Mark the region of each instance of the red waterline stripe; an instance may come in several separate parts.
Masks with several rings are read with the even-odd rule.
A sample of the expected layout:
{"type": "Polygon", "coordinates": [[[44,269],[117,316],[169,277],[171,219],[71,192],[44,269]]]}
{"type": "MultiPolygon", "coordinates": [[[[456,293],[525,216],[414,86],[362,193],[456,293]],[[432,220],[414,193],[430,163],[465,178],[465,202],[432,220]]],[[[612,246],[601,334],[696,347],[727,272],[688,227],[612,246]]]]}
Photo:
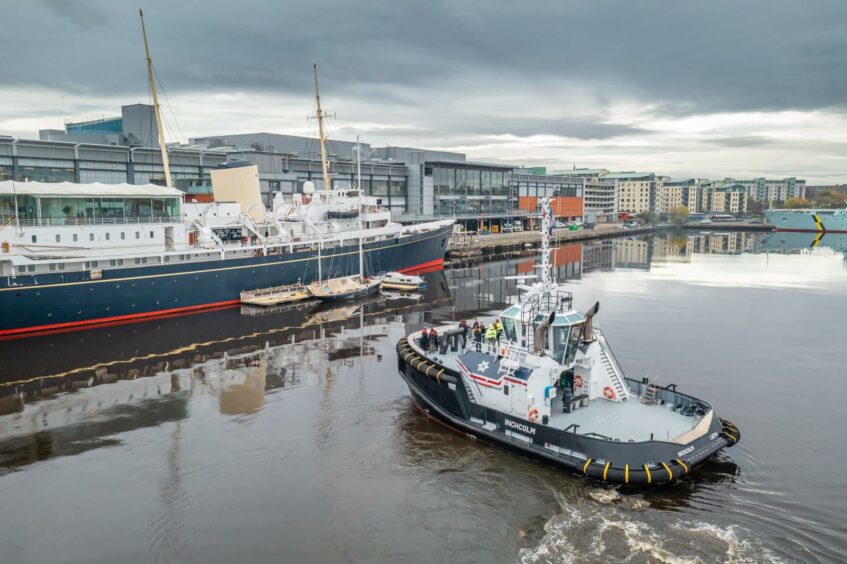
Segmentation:
{"type": "Polygon", "coordinates": [[[829,230],[807,229],[790,229],[776,228],[775,231],[778,232],[792,232],[815,233],[820,233],[824,234],[833,233],[840,234],[847,233],[847,230],[829,230]]]}
{"type": "Polygon", "coordinates": [[[443,264],[444,260],[442,256],[442,258],[437,259],[410,267],[405,268],[398,271],[405,274],[417,273],[421,273],[425,270],[429,272],[443,268],[443,264]]]}
{"type": "MultiPolygon", "coordinates": [[[[184,314],[199,312],[203,310],[220,309],[240,304],[240,300],[236,299],[197,305],[108,317],[11,329],[0,330],[0,340],[5,340],[29,336],[71,331],[86,327],[100,326],[109,326],[128,323],[153,318],[173,317],[184,314]]],[[[419,272],[423,269],[433,269],[428,271],[433,271],[443,267],[443,258],[441,258],[401,270],[400,272],[405,273],[419,272]]]]}
{"type": "Polygon", "coordinates": [[[84,320],[4,330],[0,330],[0,336],[7,336],[53,330],[111,323],[139,320],[145,318],[167,316],[173,314],[182,313],[217,308],[239,304],[240,300],[235,299],[205,304],[145,312],[84,320]]]}

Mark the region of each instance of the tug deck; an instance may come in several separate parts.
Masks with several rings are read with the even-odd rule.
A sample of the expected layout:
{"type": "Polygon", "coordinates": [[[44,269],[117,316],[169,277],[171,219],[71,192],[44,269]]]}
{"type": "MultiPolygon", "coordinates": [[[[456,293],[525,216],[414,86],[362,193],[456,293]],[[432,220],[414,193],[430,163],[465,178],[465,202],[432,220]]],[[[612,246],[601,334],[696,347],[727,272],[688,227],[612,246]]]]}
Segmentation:
{"type": "MultiPolygon", "coordinates": [[[[637,442],[653,440],[670,441],[692,430],[702,422],[704,416],[696,415],[685,415],[673,410],[674,404],[670,402],[663,405],[642,403],[639,395],[632,388],[630,398],[622,402],[616,402],[603,399],[593,399],[588,406],[575,409],[568,413],[563,413],[562,396],[553,397],[552,414],[547,423],[548,427],[563,431],[574,425],[578,425],[576,433],[625,442],[637,442]]],[[[459,371],[457,360],[463,350],[453,351],[448,348],[446,353],[431,351],[424,352],[419,345],[420,331],[409,336],[408,342],[418,354],[440,365],[459,371]]],[[[481,345],[481,352],[489,355],[492,364],[496,361],[496,357],[488,352],[488,345],[483,341],[481,345]]],[[[512,416],[526,419],[525,415],[512,414],[512,416]]],[[[705,415],[711,420],[711,414],[705,415]]]]}

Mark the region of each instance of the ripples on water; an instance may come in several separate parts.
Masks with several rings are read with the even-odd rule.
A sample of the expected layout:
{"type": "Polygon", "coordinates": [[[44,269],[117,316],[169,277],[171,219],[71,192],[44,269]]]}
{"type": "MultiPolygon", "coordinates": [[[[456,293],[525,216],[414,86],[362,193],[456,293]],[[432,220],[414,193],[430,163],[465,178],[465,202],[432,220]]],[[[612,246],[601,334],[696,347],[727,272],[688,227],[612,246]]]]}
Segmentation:
{"type": "Polygon", "coordinates": [[[595,242],[564,247],[555,255],[559,278],[568,280],[580,308],[601,299],[600,321],[626,370],[637,377],[647,374],[708,400],[743,429],[742,442],[672,486],[640,491],[606,487],[464,437],[417,412],[396,372],[395,342],[408,331],[440,321],[494,314],[514,291],[516,281],[504,277],[534,271],[531,258],[523,257],[432,274],[424,298],[393,296],[338,309],[299,309],[255,317],[231,310],[105,329],[0,343],[0,372],[6,395],[0,398],[0,496],[4,501],[0,546],[4,562],[111,561],[234,561],[605,562],[832,561],[842,559],[847,547],[842,505],[847,489],[837,470],[844,464],[838,421],[846,421],[847,371],[838,355],[847,305],[843,255],[796,240],[797,236],[699,235],[595,242]]]}

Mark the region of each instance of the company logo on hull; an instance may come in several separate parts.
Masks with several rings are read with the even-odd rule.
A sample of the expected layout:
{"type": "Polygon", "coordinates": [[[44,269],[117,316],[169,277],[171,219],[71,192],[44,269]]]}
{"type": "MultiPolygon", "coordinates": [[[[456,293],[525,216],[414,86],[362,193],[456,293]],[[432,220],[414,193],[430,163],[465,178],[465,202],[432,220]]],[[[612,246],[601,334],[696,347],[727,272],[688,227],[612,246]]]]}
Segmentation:
{"type": "Polygon", "coordinates": [[[504,425],[511,428],[531,435],[535,435],[536,429],[525,424],[507,419],[504,420],[504,425]]]}

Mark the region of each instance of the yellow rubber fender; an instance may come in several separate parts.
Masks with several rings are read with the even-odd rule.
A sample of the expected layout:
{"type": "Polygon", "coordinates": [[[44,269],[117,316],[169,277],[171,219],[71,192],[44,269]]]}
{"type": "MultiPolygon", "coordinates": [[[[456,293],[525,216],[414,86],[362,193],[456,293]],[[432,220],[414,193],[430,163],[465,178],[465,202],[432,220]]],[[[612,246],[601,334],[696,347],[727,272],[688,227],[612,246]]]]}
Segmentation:
{"type": "Polygon", "coordinates": [[[588,458],[583,468],[583,471],[586,476],[588,473],[588,468],[592,461],[592,459],[590,458],[588,458]]]}
{"type": "Polygon", "coordinates": [[[647,478],[647,484],[651,484],[652,480],[651,474],[649,468],[647,464],[643,465],[647,478]]]}
{"type": "Polygon", "coordinates": [[[445,371],[445,368],[443,368],[435,375],[436,379],[440,384],[440,378],[441,374],[445,371]]]}
{"type": "Polygon", "coordinates": [[[686,464],[681,460],[678,458],[676,458],[675,461],[681,465],[683,467],[686,474],[688,473],[688,468],[686,464]]]}
{"type": "Polygon", "coordinates": [[[429,365],[431,366],[428,366],[425,372],[425,375],[429,377],[429,370],[437,367],[433,365],[429,365]]]}
{"type": "Polygon", "coordinates": [[[669,479],[673,479],[673,473],[672,471],[665,462],[661,462],[661,464],[665,469],[667,472],[669,476],[669,479]]]}
{"type": "Polygon", "coordinates": [[[607,478],[607,473],[611,464],[611,462],[607,462],[604,468],[603,475],[603,480],[605,481],[607,478]]]}

